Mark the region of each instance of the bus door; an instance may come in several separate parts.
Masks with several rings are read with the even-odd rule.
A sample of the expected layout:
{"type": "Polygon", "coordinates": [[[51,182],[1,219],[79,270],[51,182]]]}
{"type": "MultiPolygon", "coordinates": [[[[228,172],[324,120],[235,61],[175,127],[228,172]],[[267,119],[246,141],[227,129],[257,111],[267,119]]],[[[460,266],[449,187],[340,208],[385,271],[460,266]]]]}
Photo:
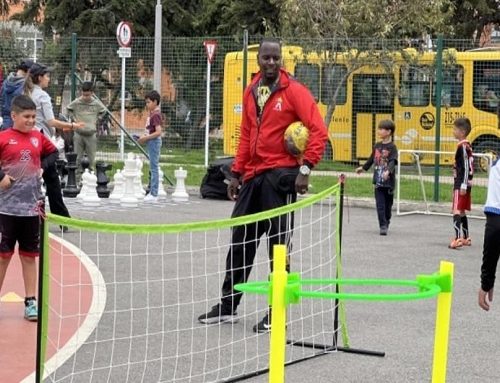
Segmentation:
{"type": "Polygon", "coordinates": [[[373,146],[377,138],[376,131],[379,121],[387,119],[393,119],[394,105],[394,80],[393,75],[373,74],[356,74],[353,76],[352,103],[353,110],[352,127],[352,147],[353,159],[365,159],[370,156],[373,146]]]}

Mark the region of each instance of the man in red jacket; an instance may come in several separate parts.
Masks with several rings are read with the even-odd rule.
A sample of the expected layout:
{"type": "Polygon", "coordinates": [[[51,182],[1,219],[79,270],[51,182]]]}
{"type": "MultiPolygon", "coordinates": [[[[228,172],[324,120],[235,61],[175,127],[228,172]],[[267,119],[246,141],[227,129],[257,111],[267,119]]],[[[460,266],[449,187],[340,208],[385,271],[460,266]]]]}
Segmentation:
{"type": "MultiPolygon", "coordinates": [[[[298,194],[307,193],[311,169],[321,160],[327,138],[327,130],[313,97],[307,88],[293,78],[281,68],[281,45],[277,39],[265,38],[260,45],[257,58],[260,70],[245,91],[243,98],[243,112],[239,145],[232,169],[232,177],[228,186],[228,197],[236,201],[232,217],[238,217],[276,208],[294,202],[298,194]],[[284,133],[289,124],[300,120],[309,130],[309,138],[303,156],[295,157],[286,150],[284,143],[284,133]]],[[[197,319],[206,324],[237,321],[236,309],[242,297],[242,293],[234,290],[234,285],[246,282],[250,274],[260,237],[266,232],[269,256],[272,261],[272,252],[274,244],[283,244],[290,245],[290,239],[293,228],[293,216],[289,215],[233,228],[231,246],[226,259],[226,273],[222,289],[222,298],[220,303],[197,319]]],[[[267,332],[271,328],[270,311],[254,328],[254,332],[267,332]]]]}

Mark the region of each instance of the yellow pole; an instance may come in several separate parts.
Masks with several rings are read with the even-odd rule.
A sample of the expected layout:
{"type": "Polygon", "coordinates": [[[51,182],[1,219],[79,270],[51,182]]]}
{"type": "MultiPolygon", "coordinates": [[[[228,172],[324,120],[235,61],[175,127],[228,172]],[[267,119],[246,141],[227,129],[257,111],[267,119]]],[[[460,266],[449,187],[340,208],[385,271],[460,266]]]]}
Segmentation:
{"type": "Polygon", "coordinates": [[[272,286],[271,307],[272,305],[270,346],[270,358],[269,383],[277,383],[284,382],[285,377],[284,373],[285,365],[286,326],[286,310],[285,291],[287,282],[286,259],[286,249],[285,245],[275,245],[273,249],[273,259],[272,286]]]}
{"type": "Polygon", "coordinates": [[[435,332],[434,352],[432,378],[432,383],[442,383],[446,382],[447,358],[451,311],[453,276],[454,267],[453,263],[442,261],[440,264],[440,275],[443,276],[448,275],[449,277],[448,283],[441,284],[447,286],[438,294],[437,303],[436,323],[435,332]]]}

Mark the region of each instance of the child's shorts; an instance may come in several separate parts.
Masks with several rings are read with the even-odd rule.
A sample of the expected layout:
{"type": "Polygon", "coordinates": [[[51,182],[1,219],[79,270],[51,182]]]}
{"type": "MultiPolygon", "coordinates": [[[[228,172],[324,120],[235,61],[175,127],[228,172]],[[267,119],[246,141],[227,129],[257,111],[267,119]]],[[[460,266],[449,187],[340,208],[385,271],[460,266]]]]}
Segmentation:
{"type": "Polygon", "coordinates": [[[40,231],[40,218],[37,216],[23,217],[0,214],[0,257],[8,258],[13,255],[17,241],[19,245],[19,255],[23,256],[34,257],[39,256],[40,231]]]}
{"type": "Polygon", "coordinates": [[[469,211],[471,210],[471,195],[470,191],[467,191],[465,195],[460,195],[460,190],[458,189],[454,189],[453,192],[452,210],[469,211]]]}

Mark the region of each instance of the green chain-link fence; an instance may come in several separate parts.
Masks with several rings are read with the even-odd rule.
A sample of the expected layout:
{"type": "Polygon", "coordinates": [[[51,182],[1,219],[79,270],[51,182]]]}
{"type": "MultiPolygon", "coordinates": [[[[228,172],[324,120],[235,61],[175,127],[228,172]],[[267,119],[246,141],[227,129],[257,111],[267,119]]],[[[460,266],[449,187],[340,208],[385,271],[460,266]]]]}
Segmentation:
{"type": "MultiPolygon", "coordinates": [[[[395,141],[400,149],[419,150],[424,164],[435,165],[435,155],[422,153],[431,150],[453,151],[455,143],[452,133],[453,120],[464,115],[471,119],[473,128],[470,138],[475,151],[497,153],[500,149],[500,133],[498,119],[498,98],[500,94],[500,53],[495,50],[477,50],[469,40],[443,40],[442,65],[438,65],[437,43],[405,40],[332,39],[295,41],[290,39],[283,42],[284,67],[293,75],[308,86],[317,100],[322,114],[328,117],[331,142],[325,156],[336,161],[354,164],[367,158],[376,139],[376,126],[381,119],[393,118],[397,127],[395,141]]],[[[176,157],[171,162],[182,163],[187,161],[202,164],[205,141],[207,60],[203,44],[208,37],[190,38],[164,37],[162,43],[162,110],[165,116],[163,155],[176,157]]],[[[63,112],[72,97],[72,68],[79,79],[94,81],[97,95],[113,114],[114,119],[106,119],[99,127],[99,154],[108,159],[118,153],[121,90],[121,61],[117,54],[118,45],[115,38],[91,38],[66,36],[55,40],[46,39],[37,60],[54,67],[50,89],[56,113],[63,112]]],[[[210,156],[233,155],[237,146],[241,116],[241,99],[243,88],[257,71],[255,44],[259,42],[259,37],[249,37],[246,52],[243,35],[235,37],[215,37],[217,48],[211,71],[210,134],[210,156]]],[[[143,95],[153,87],[154,38],[134,38],[132,45],[132,57],[126,60],[125,128],[132,133],[141,133],[147,117],[143,95]]],[[[8,39],[2,39],[2,62],[4,68],[13,67],[25,53],[8,39]]],[[[439,163],[446,164],[453,160],[448,156],[442,156],[439,163]]],[[[127,141],[125,150],[134,150],[132,143],[127,141]]],[[[414,160],[408,155],[404,160],[410,163],[414,160]]]]}

